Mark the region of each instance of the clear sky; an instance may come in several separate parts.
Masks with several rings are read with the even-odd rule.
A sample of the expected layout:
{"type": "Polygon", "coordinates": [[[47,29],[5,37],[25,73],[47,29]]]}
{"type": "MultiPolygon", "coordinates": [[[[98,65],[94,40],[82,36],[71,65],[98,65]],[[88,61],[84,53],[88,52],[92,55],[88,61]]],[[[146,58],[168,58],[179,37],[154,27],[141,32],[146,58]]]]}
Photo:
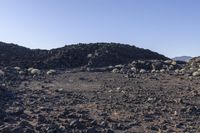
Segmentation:
{"type": "Polygon", "coordinates": [[[195,56],[200,55],[200,0],[0,0],[0,41],[16,43],[31,48],[45,48],[47,49],[64,46],[65,44],[69,44],[83,42],[83,43],[98,42],[115,42],[131,44],[140,47],[150,49],[170,57],[185,55],[195,56]]]}

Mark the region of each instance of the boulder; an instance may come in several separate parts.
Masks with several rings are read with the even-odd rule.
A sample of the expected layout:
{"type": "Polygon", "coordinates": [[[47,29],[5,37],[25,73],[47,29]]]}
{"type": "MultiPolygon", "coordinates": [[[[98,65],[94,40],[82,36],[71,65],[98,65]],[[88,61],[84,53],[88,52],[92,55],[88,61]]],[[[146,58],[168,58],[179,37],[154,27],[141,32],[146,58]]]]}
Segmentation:
{"type": "Polygon", "coordinates": [[[179,73],[180,71],[181,70],[177,69],[176,68],[175,73],[179,73]]]}
{"type": "Polygon", "coordinates": [[[41,74],[41,71],[38,69],[32,69],[31,72],[32,75],[37,75],[41,74]]]}
{"type": "Polygon", "coordinates": [[[161,69],[160,72],[162,73],[166,71],[165,69],[161,69]]]}
{"type": "Polygon", "coordinates": [[[164,63],[171,64],[172,62],[172,60],[168,60],[164,61],[164,63]]]}
{"type": "Polygon", "coordinates": [[[198,71],[194,72],[191,74],[194,76],[200,76],[200,72],[198,71]]]}
{"type": "Polygon", "coordinates": [[[88,58],[92,58],[93,55],[92,54],[88,54],[87,57],[88,58]]]}
{"type": "Polygon", "coordinates": [[[183,68],[178,71],[182,73],[185,72],[185,69],[183,68]]]}
{"type": "Polygon", "coordinates": [[[148,72],[144,69],[141,69],[140,72],[141,73],[145,73],[148,72]]]}
{"type": "Polygon", "coordinates": [[[121,64],[118,65],[115,65],[115,68],[123,68],[125,66],[121,64]]]}
{"type": "Polygon", "coordinates": [[[35,68],[32,67],[30,68],[28,68],[27,71],[30,72],[35,68]]]}
{"type": "Polygon", "coordinates": [[[14,67],[15,70],[20,71],[22,69],[19,67],[14,67]]]}
{"type": "Polygon", "coordinates": [[[116,68],[112,70],[112,73],[119,73],[120,72],[119,69],[116,68]]]}
{"type": "Polygon", "coordinates": [[[136,67],[132,67],[131,70],[132,72],[136,72],[137,70],[137,68],[136,67]]]}
{"type": "Polygon", "coordinates": [[[18,72],[20,75],[24,74],[24,70],[23,72],[22,70],[18,72]]]}
{"type": "Polygon", "coordinates": [[[47,70],[47,75],[55,75],[56,74],[56,70],[52,69],[48,71],[47,70]]]}
{"type": "Polygon", "coordinates": [[[177,62],[176,61],[172,61],[172,63],[171,64],[175,66],[176,64],[177,66],[177,62]]]}

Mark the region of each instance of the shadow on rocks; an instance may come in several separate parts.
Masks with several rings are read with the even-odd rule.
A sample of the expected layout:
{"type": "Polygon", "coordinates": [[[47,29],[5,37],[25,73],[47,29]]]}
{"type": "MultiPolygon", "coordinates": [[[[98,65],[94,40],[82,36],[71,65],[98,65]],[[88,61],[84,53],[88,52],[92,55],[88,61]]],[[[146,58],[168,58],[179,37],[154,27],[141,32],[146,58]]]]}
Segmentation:
{"type": "Polygon", "coordinates": [[[11,90],[7,89],[6,87],[0,86],[0,125],[2,125],[5,119],[8,115],[6,112],[6,110],[9,106],[9,105],[13,103],[14,99],[14,96],[11,90]]]}

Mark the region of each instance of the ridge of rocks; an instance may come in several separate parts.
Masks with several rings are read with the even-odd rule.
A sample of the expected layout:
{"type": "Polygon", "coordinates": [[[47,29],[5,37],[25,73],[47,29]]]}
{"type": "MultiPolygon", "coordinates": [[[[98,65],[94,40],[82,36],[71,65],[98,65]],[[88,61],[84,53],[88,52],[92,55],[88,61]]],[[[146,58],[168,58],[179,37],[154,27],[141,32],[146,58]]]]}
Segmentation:
{"type": "Polygon", "coordinates": [[[167,60],[168,58],[163,55],[157,53],[149,50],[136,47],[124,44],[116,43],[97,43],[83,44],[83,43],[71,45],[67,45],[61,48],[53,49],[49,50],[31,49],[20,46],[13,44],[9,44],[0,42],[0,66],[11,66],[15,67],[16,66],[28,68],[29,67],[33,67],[42,69],[57,68],[74,68],[83,66],[98,67],[102,67],[111,65],[124,64],[129,63],[135,60],[167,60]]]}

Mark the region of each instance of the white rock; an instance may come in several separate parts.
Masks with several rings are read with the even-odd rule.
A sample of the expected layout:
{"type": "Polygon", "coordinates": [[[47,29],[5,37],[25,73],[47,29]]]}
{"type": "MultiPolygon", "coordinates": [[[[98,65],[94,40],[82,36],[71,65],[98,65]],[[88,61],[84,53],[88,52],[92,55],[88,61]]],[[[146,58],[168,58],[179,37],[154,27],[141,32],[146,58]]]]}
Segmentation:
{"type": "Polygon", "coordinates": [[[121,93],[125,94],[126,93],[123,89],[121,92],[121,93]]]}
{"type": "Polygon", "coordinates": [[[180,70],[180,72],[184,72],[186,70],[184,68],[180,70]]]}
{"type": "Polygon", "coordinates": [[[150,98],[150,97],[146,100],[149,101],[153,101],[154,99],[155,98],[150,98]]]}
{"type": "Polygon", "coordinates": [[[52,70],[47,71],[47,75],[52,75],[56,74],[56,70],[50,69],[52,70]]]}
{"type": "Polygon", "coordinates": [[[121,68],[125,66],[120,64],[119,65],[115,65],[115,68],[121,68]]]}
{"type": "Polygon", "coordinates": [[[194,70],[193,66],[192,68],[191,66],[190,70],[194,70]]]}
{"type": "Polygon", "coordinates": [[[112,70],[112,73],[119,73],[119,70],[116,68],[112,70]]]}
{"type": "Polygon", "coordinates": [[[164,63],[171,64],[172,62],[172,60],[168,60],[164,61],[164,63]]]}
{"type": "Polygon", "coordinates": [[[176,68],[175,73],[179,73],[180,71],[181,70],[177,69],[176,68]]]}
{"type": "Polygon", "coordinates": [[[60,89],[56,90],[60,92],[64,90],[63,88],[59,88],[60,89]]]}
{"type": "Polygon", "coordinates": [[[178,115],[177,111],[174,111],[174,115],[177,116],[178,115]]]}
{"type": "Polygon", "coordinates": [[[30,68],[26,69],[30,72],[35,68],[30,67],[32,68],[30,68]]]}
{"type": "Polygon", "coordinates": [[[17,72],[20,74],[24,74],[24,71],[20,70],[22,71],[17,72]]]}
{"type": "Polygon", "coordinates": [[[176,61],[172,61],[171,65],[172,64],[173,65],[177,65],[177,62],[176,61]]]}
{"type": "Polygon", "coordinates": [[[109,69],[113,69],[115,67],[111,66],[108,66],[109,69]]]}
{"type": "Polygon", "coordinates": [[[14,69],[18,71],[22,69],[19,67],[14,67],[14,69]]]}
{"type": "Polygon", "coordinates": [[[165,72],[165,69],[161,69],[160,71],[161,73],[165,72]]]}
{"type": "Polygon", "coordinates": [[[42,72],[38,69],[32,69],[31,72],[31,74],[36,75],[42,74],[40,73],[42,72]]]}
{"type": "Polygon", "coordinates": [[[141,69],[140,72],[141,73],[146,73],[146,70],[145,69],[141,69]]]}
{"type": "Polygon", "coordinates": [[[7,85],[4,83],[1,85],[5,87],[7,85]]]}
{"type": "Polygon", "coordinates": [[[92,56],[92,54],[88,54],[87,57],[87,58],[91,58],[92,56]]]}
{"type": "Polygon", "coordinates": [[[131,65],[132,64],[136,64],[137,62],[136,61],[132,61],[131,65]]]}
{"type": "Polygon", "coordinates": [[[135,71],[134,72],[138,70],[134,67],[133,68],[132,66],[131,71],[135,71]]]}
{"type": "Polygon", "coordinates": [[[198,71],[194,72],[191,74],[194,76],[200,76],[200,72],[198,71]]]}
{"type": "Polygon", "coordinates": [[[150,71],[152,72],[150,73],[155,73],[157,71],[154,69],[150,71]]]}
{"type": "Polygon", "coordinates": [[[113,91],[111,90],[107,91],[110,93],[113,91]]]}
{"type": "Polygon", "coordinates": [[[116,90],[118,91],[122,88],[119,87],[117,87],[116,90]]]}
{"type": "Polygon", "coordinates": [[[145,61],[141,60],[138,60],[138,63],[145,64],[145,61]]]}
{"type": "Polygon", "coordinates": [[[1,70],[0,71],[0,76],[4,76],[5,74],[5,72],[1,70]]]}

